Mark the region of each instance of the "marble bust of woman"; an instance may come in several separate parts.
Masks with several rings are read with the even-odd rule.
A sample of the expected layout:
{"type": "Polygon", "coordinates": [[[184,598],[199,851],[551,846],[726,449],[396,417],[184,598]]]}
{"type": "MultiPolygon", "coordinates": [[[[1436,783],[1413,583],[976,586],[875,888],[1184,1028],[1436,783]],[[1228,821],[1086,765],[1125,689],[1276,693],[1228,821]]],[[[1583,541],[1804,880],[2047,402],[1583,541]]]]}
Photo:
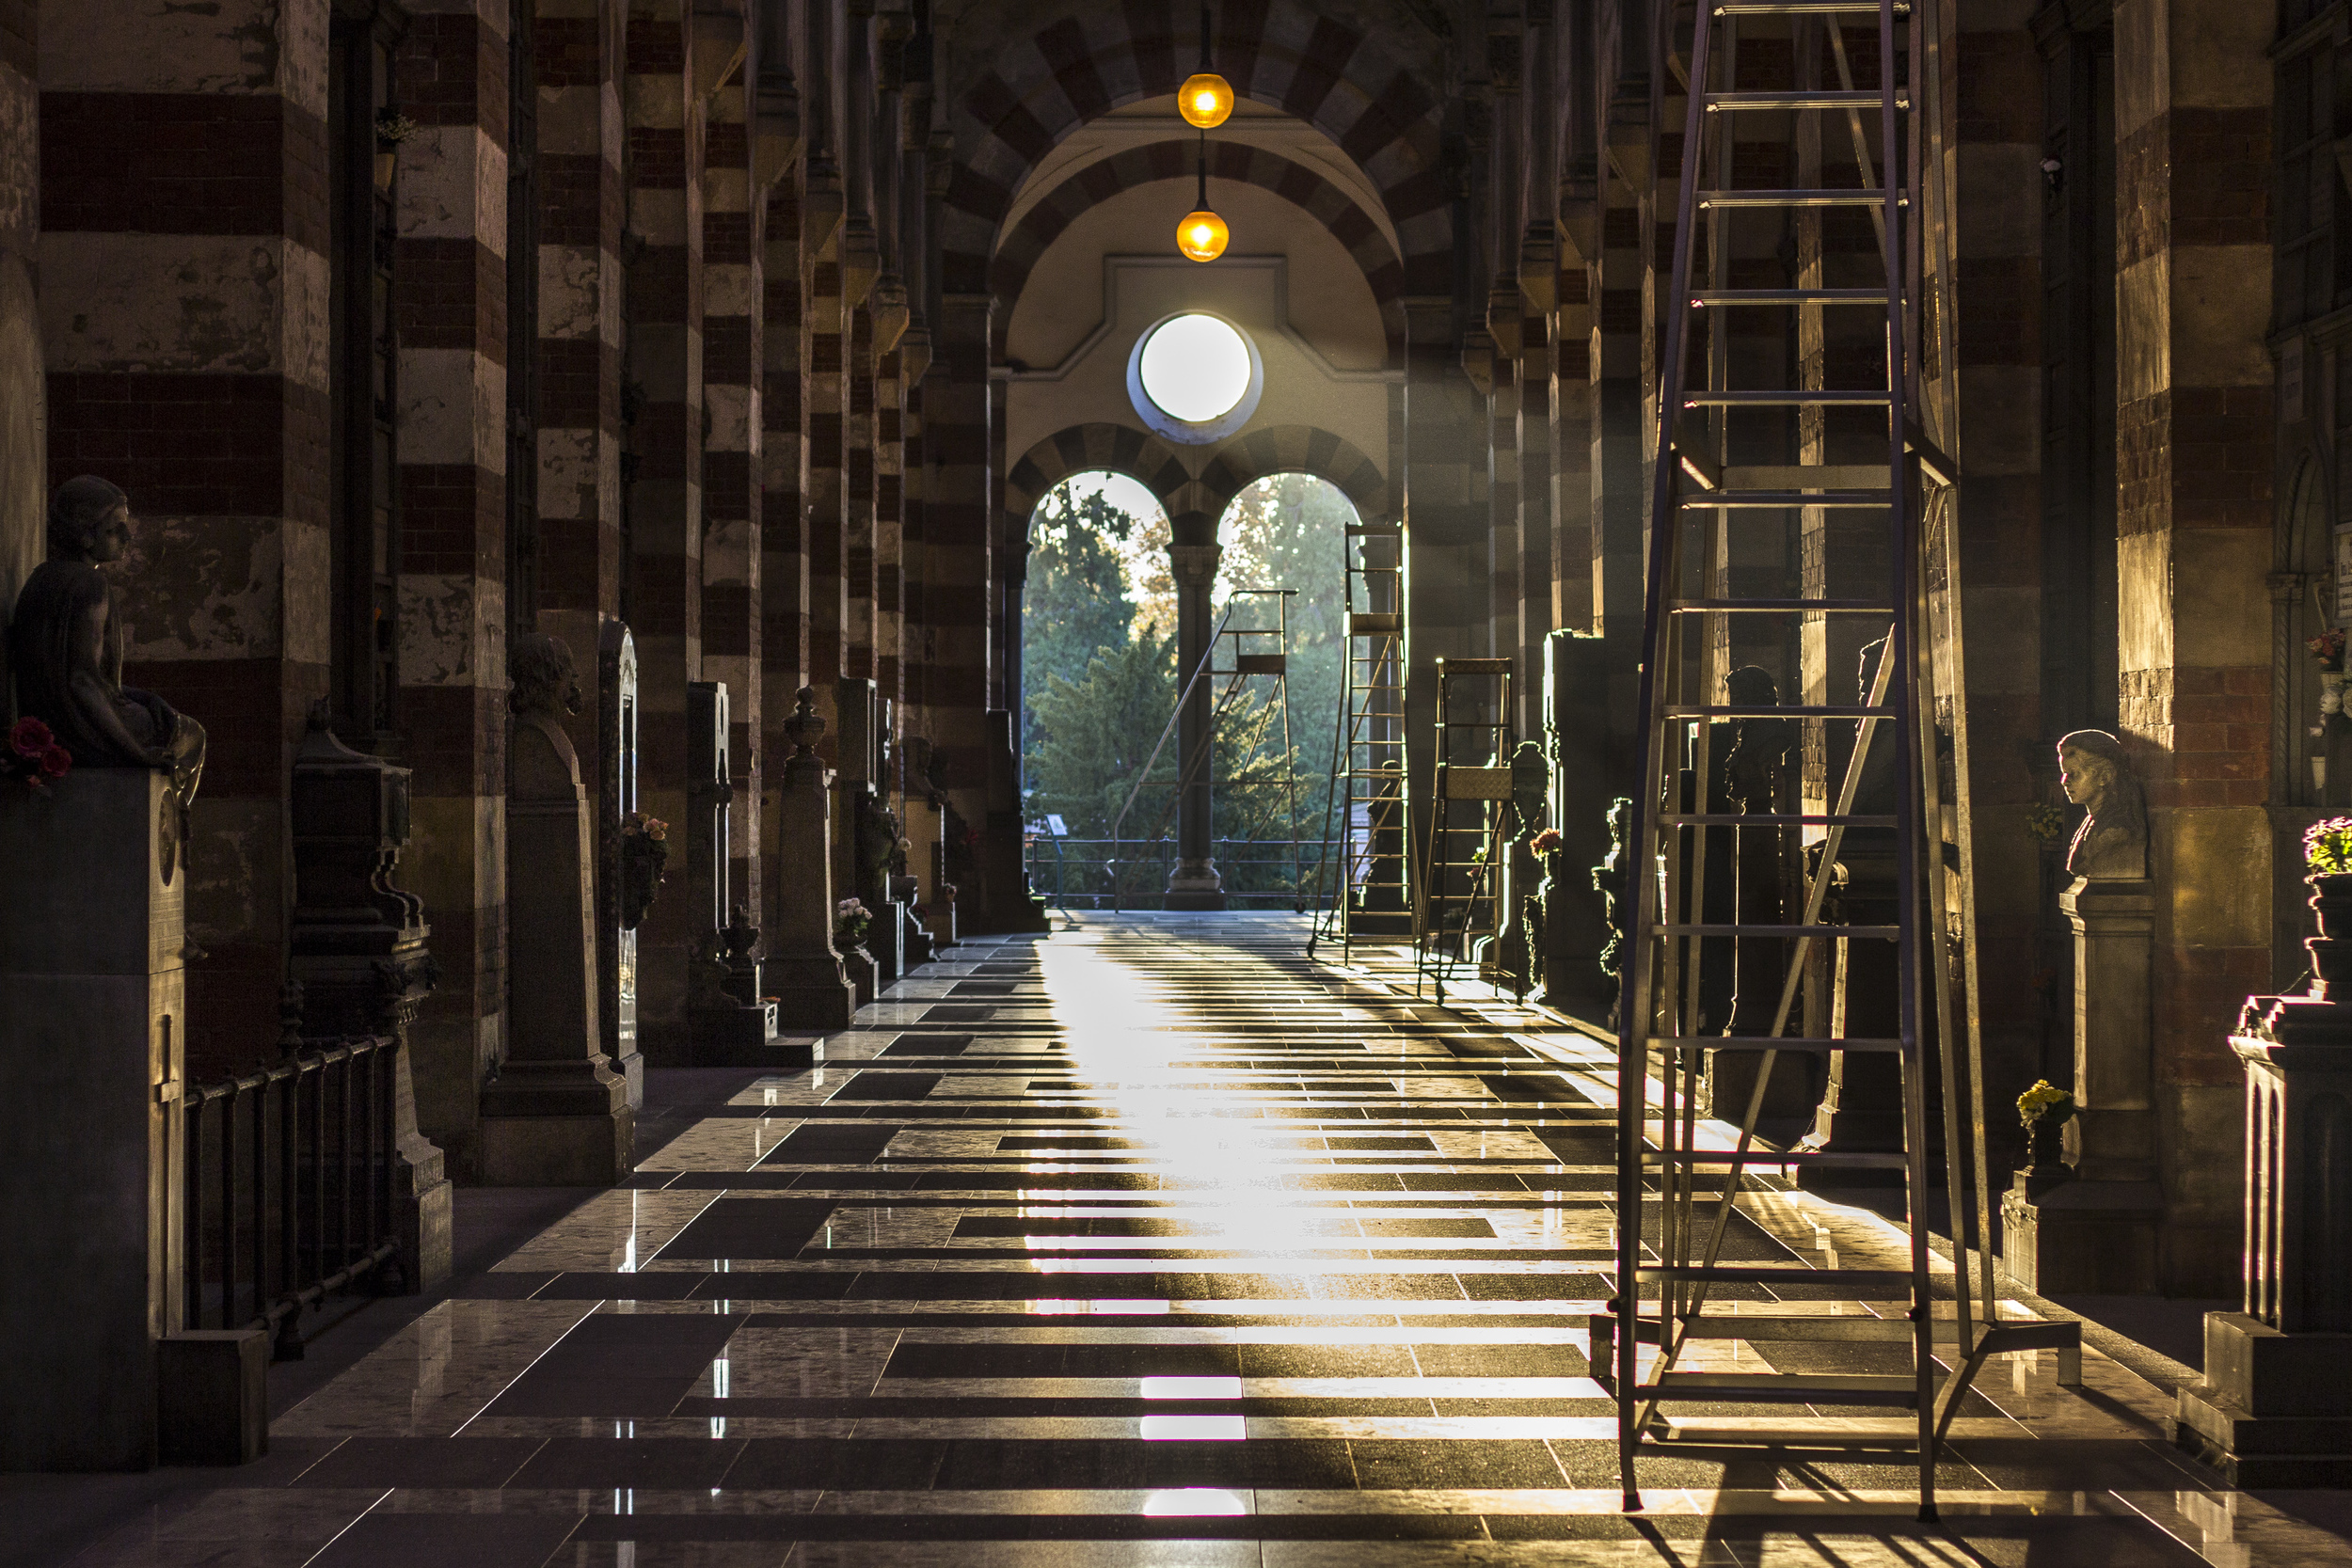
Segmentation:
{"type": "Polygon", "coordinates": [[[49,559],[30,575],[19,595],[8,634],[20,713],[45,722],[80,768],[150,768],[171,774],[173,791],[183,812],[196,793],[205,755],[205,731],[159,695],[122,685],[123,633],[108,580],[99,568],[121,559],[129,548],[133,525],[126,494],[106,480],[83,475],[57,487],[47,515],[49,559]]]}
{"type": "Polygon", "coordinates": [[[2105,731],[2086,730],[2066,734],[2058,743],[2062,785],[2070,800],[2086,808],[2087,815],[2071,842],[2066,868],[2076,878],[2106,879],[2146,879],[2148,872],[2148,826],[2144,798],[2138,782],[2128,768],[2118,738],[2105,731]]]}

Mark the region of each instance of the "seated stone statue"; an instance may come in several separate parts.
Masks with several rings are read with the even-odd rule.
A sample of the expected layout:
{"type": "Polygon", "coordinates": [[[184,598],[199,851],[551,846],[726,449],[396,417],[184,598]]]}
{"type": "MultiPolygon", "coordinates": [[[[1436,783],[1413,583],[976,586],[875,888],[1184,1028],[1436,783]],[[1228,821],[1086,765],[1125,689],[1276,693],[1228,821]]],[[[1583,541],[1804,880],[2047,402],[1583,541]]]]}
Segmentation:
{"type": "Polygon", "coordinates": [[[122,686],[123,635],[107,579],[98,567],[121,559],[129,547],[133,523],[125,492],[103,479],[83,475],[57,487],[47,518],[49,559],[30,575],[19,595],[8,635],[20,714],[44,721],[79,767],[143,767],[171,773],[173,791],[183,813],[197,792],[205,754],[205,730],[174,709],[160,695],[122,686]]]}
{"type": "Polygon", "coordinates": [[[2057,748],[2061,767],[2061,784],[2070,800],[2086,808],[2087,815],[2071,842],[2066,869],[2075,877],[2085,879],[2141,879],[2148,876],[2148,819],[2141,787],[2126,764],[2121,745],[2113,735],[2098,730],[2081,730],[2061,736],[2057,748]]]}

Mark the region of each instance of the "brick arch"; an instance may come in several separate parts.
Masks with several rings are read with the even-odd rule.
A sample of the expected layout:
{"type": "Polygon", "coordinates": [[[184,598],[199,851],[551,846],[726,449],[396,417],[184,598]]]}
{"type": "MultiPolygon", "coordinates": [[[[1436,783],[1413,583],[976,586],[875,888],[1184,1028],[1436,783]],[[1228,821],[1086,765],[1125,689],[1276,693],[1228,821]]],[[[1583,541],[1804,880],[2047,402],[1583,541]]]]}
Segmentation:
{"type": "MultiPolygon", "coordinates": [[[[1405,339],[1403,262],[1375,220],[1354,198],[1311,169],[1269,150],[1234,142],[1213,143],[1209,169],[1212,178],[1264,189],[1293,203],[1345,246],[1362,272],[1382,317],[1390,365],[1401,364],[1405,339]]],[[[990,291],[1006,305],[995,315],[993,349],[1001,357],[1014,303],[1019,299],[1034,268],[1053,242],[1090,206],[1111,195],[1156,181],[1194,179],[1197,143],[1171,139],[1122,150],[1073,173],[1033,206],[998,245],[990,271],[990,291]]]]}
{"type": "Polygon", "coordinates": [[[1175,449],[1161,438],[1135,427],[1093,421],[1066,428],[1038,443],[1008,468],[1005,483],[1005,512],[1008,538],[1025,539],[1033,512],[1054,487],[1075,473],[1104,470],[1131,477],[1152,491],[1172,520],[1183,511],[1198,511],[1198,483],[1175,449]]]}
{"type": "Polygon", "coordinates": [[[1364,522],[1394,521],[1388,483],[1377,463],[1342,437],[1312,426],[1294,424],[1248,430],[1218,448],[1197,482],[1212,525],[1219,524],[1235,496],[1251,483],[1278,473],[1301,472],[1327,480],[1344,493],[1364,522]]]}
{"type": "MultiPolygon", "coordinates": [[[[991,255],[1017,191],[1050,150],[1079,126],[1119,106],[1172,93],[1197,63],[1193,0],[1129,0],[1116,8],[1092,0],[1057,0],[1062,14],[1002,24],[991,39],[984,19],[965,17],[952,47],[990,63],[956,98],[955,152],[942,214],[943,283],[949,293],[986,293],[991,255]]],[[[1360,166],[1375,186],[1398,235],[1406,293],[1450,293],[1452,228],[1441,140],[1443,43],[1402,10],[1377,30],[1358,29],[1305,0],[1220,0],[1213,61],[1243,98],[1279,108],[1318,128],[1360,166]]]]}

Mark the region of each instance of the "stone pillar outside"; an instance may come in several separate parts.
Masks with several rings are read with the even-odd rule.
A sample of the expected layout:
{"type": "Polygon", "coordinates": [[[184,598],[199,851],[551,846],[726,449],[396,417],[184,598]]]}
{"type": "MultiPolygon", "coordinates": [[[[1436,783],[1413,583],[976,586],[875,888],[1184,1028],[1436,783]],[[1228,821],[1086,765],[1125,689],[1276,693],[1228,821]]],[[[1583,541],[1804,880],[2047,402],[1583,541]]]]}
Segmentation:
{"type": "MultiPolygon", "coordinates": [[[[1165,907],[1171,911],[1221,911],[1229,907],[1213,856],[1215,737],[1210,734],[1213,695],[1206,674],[1193,684],[1181,711],[1178,736],[1178,768],[1193,769],[1192,783],[1184,789],[1178,811],[1178,861],[1168,884],[1165,907]]],[[[1211,594],[1222,552],[1218,545],[1170,545],[1171,571],[1178,586],[1178,691],[1210,656],[1214,609],[1211,594]]]]}

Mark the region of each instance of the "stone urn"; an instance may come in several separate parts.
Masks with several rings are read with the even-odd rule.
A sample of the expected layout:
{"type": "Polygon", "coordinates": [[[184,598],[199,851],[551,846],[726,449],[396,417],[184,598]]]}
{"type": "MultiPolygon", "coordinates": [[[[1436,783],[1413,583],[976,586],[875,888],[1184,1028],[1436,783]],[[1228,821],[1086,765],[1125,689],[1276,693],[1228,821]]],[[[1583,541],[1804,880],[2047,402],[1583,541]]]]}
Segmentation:
{"type": "Polygon", "coordinates": [[[2308,902],[2314,914],[2318,934],[2304,943],[2311,957],[2314,994],[2339,1000],[2352,996],[2352,873],[2313,874],[2305,879],[2312,891],[2308,902]]]}

